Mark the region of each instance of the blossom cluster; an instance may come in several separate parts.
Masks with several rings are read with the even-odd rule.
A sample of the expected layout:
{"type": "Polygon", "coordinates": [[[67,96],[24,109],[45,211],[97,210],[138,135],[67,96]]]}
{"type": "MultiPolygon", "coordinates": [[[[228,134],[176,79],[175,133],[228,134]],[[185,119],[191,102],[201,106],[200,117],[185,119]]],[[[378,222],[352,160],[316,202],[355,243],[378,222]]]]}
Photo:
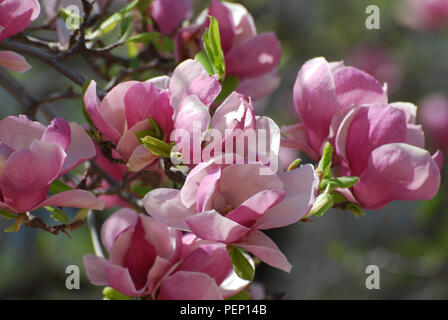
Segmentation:
{"type": "MultiPolygon", "coordinates": [[[[87,124],[81,125],[55,117],[47,126],[24,115],[6,117],[0,121],[0,208],[3,216],[15,219],[15,232],[24,221],[31,226],[30,213],[43,208],[53,213],[53,219],[64,222],[60,230],[71,225],[60,208],[71,207],[82,209],[73,222],[82,220],[86,209],[100,211],[106,208],[121,208],[108,217],[102,228],[101,238],[109,256],[85,255],[84,262],[87,275],[93,285],[109,286],[124,295],[146,299],[224,299],[235,295],[250,286],[258,261],[287,272],[293,268],[278,246],[262,230],[288,226],[314,216],[318,217],[336,204],[359,214],[364,209],[380,209],[393,200],[430,200],[438,191],[443,160],[441,150],[432,155],[424,148],[424,131],[416,121],[417,106],[407,102],[388,102],[387,86],[362,70],[320,57],[309,60],[300,68],[292,94],[301,123],[280,128],[273,119],[257,114],[256,100],[269,95],[279,84],[278,68],[281,54],[280,42],[274,33],[257,33],[253,17],[242,5],[215,0],[192,22],[192,1],[155,0],[145,6],[134,0],[120,11],[123,17],[128,13],[141,18],[133,21],[140,32],[133,39],[157,37],[150,46],[145,42],[136,48],[144,53],[146,45],[157,49],[160,41],[172,41],[171,53],[163,47],[163,58],[175,60],[175,68],[144,81],[132,80],[120,81],[104,92],[94,79],[86,82],[81,101],[87,124]],[[298,159],[285,167],[281,165],[280,146],[300,150],[313,161],[304,164],[298,159]]],[[[36,0],[2,0],[0,4],[0,41],[21,32],[39,15],[40,7],[36,0]]],[[[13,71],[24,72],[31,66],[22,57],[12,51],[1,51],[0,64],[13,71]]],[[[47,15],[58,16],[54,1],[45,1],[47,15]]],[[[92,30],[83,41],[90,41],[106,30],[103,23],[98,30],[92,30]]],[[[95,9],[101,11],[108,3],[101,1],[95,9]]],[[[61,37],[61,25],[52,20],[61,37]]]]}

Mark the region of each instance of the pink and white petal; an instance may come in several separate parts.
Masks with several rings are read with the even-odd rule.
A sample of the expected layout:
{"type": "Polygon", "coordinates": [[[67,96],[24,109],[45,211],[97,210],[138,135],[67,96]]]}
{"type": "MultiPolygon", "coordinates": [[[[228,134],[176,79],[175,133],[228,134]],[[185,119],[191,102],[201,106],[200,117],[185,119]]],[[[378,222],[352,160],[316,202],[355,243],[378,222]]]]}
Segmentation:
{"type": "MultiPolygon", "coordinates": [[[[232,296],[245,289],[250,283],[250,281],[245,280],[239,277],[232,268],[231,272],[229,274],[226,278],[220,285],[220,289],[221,293],[225,299],[232,296]]],[[[247,257],[253,266],[254,266],[252,258],[248,255],[247,257]]]]}
{"type": "Polygon", "coordinates": [[[91,283],[95,285],[104,286],[109,284],[107,278],[107,267],[110,263],[106,259],[93,255],[85,255],[83,258],[83,262],[87,277],[91,283]]]}
{"type": "Polygon", "coordinates": [[[71,170],[83,162],[96,156],[97,153],[95,145],[92,140],[81,126],[74,122],[70,122],[71,138],[71,142],[68,148],[67,153],[67,157],[64,164],[61,175],[63,175],[71,170]]]}
{"type": "Polygon", "coordinates": [[[258,230],[255,230],[250,233],[241,241],[234,244],[248,251],[265,263],[275,268],[277,268],[286,272],[291,272],[292,267],[284,255],[270,238],[258,230]]]}
{"type": "Polygon", "coordinates": [[[155,260],[153,265],[148,273],[147,282],[147,292],[152,295],[154,294],[160,285],[161,282],[168,273],[173,266],[173,265],[170,261],[160,257],[161,256],[157,256],[155,260]]]}
{"type": "Polygon", "coordinates": [[[151,83],[149,83],[146,87],[144,83],[137,82],[128,88],[124,96],[125,115],[128,129],[133,127],[137,123],[143,120],[147,120],[150,112],[150,107],[153,103],[156,97],[156,93],[151,83]]]}
{"type": "Polygon", "coordinates": [[[233,42],[233,47],[239,46],[243,42],[257,34],[256,27],[255,23],[253,18],[247,9],[242,5],[238,3],[225,2],[221,3],[228,8],[231,12],[233,20],[234,29],[235,35],[233,42]]]}
{"type": "Polygon", "coordinates": [[[27,116],[23,115],[17,116],[10,116],[0,120],[0,141],[15,150],[24,149],[29,149],[31,143],[35,140],[40,140],[46,129],[44,125],[36,121],[31,121],[27,116]]]}
{"type": "Polygon", "coordinates": [[[435,196],[439,188],[441,178],[438,164],[436,162],[426,150],[410,145],[402,143],[394,143],[381,146],[373,151],[370,157],[366,168],[360,177],[360,181],[354,187],[354,192],[357,199],[364,208],[369,209],[380,209],[393,200],[405,200],[409,201],[430,199],[435,196]]]}
{"type": "Polygon", "coordinates": [[[130,209],[125,208],[116,212],[107,218],[102,227],[102,232],[101,234],[102,242],[108,251],[111,250],[114,243],[123,232],[130,227],[136,226],[138,216],[136,212],[130,209]]]}
{"type": "Polygon", "coordinates": [[[45,206],[59,206],[64,207],[85,208],[97,210],[103,210],[105,205],[102,201],[95,197],[92,193],[85,190],[71,190],[59,193],[52,196],[47,199],[41,203],[36,207],[32,210],[45,206]]]}
{"type": "Polygon", "coordinates": [[[130,171],[135,172],[141,171],[142,170],[159,158],[159,157],[151,152],[143,145],[139,145],[139,146],[135,148],[128,160],[127,165],[130,171]]]}
{"type": "Polygon", "coordinates": [[[183,20],[184,20],[191,14],[192,8],[191,0],[153,0],[151,6],[151,14],[160,30],[163,34],[168,35],[175,31],[177,27],[179,27],[183,20]]]}
{"type": "Polygon", "coordinates": [[[227,74],[230,75],[236,76],[242,79],[247,78],[255,78],[270,72],[276,68],[280,62],[281,52],[281,47],[278,39],[274,33],[262,33],[250,38],[237,47],[228,52],[225,57],[226,69],[227,74]]]}
{"type": "Polygon", "coordinates": [[[421,125],[409,124],[407,126],[407,138],[405,142],[408,144],[413,145],[420,148],[424,148],[425,144],[425,137],[423,129],[421,125]]]}
{"type": "Polygon", "coordinates": [[[180,199],[180,191],[178,190],[166,188],[158,188],[147,193],[143,200],[146,211],[157,220],[171,227],[187,231],[190,229],[185,222],[186,218],[194,214],[194,211],[184,206],[180,199]]]}
{"type": "Polygon", "coordinates": [[[51,123],[46,129],[41,139],[42,141],[57,145],[61,147],[66,152],[71,142],[71,132],[70,127],[67,121],[63,119],[59,118],[54,118],[51,123]]]}
{"type": "Polygon", "coordinates": [[[125,161],[128,161],[130,157],[136,148],[140,146],[138,139],[137,141],[136,133],[143,130],[149,129],[149,123],[147,119],[137,122],[132,128],[129,128],[126,132],[120,139],[117,144],[116,149],[121,156],[125,161]]]}
{"type": "Polygon", "coordinates": [[[311,145],[309,143],[307,133],[307,129],[303,123],[294,125],[284,126],[281,127],[281,133],[287,138],[281,140],[281,146],[287,148],[292,148],[304,152],[314,160],[319,160],[319,154],[313,150],[311,145]]]}
{"type": "Polygon", "coordinates": [[[110,264],[107,268],[107,279],[110,286],[116,290],[126,295],[131,296],[140,296],[145,294],[146,287],[141,288],[143,289],[137,290],[128,269],[115,264],[110,264]]]}
{"type": "Polygon", "coordinates": [[[31,66],[26,60],[23,56],[12,51],[0,51],[0,66],[4,67],[9,70],[16,72],[21,73],[28,71],[31,67],[31,66]]]}
{"type": "Polygon", "coordinates": [[[190,95],[194,95],[198,97],[201,102],[208,107],[213,103],[221,91],[221,85],[218,79],[218,75],[214,75],[209,77],[198,77],[192,81],[187,90],[185,94],[186,97],[190,95]]]}
{"type": "Polygon", "coordinates": [[[226,129],[231,129],[232,125],[235,121],[242,122],[247,112],[248,106],[243,95],[236,92],[232,92],[216,110],[213,115],[211,122],[211,126],[212,128],[220,131],[224,136],[226,129]]]}
{"type": "Polygon", "coordinates": [[[222,300],[223,298],[217,285],[213,278],[204,273],[194,272],[180,271],[164,279],[161,284],[160,293],[157,299],[162,300],[222,300]]]}
{"type": "Polygon", "coordinates": [[[203,66],[198,62],[194,60],[188,59],[178,65],[175,69],[171,77],[169,85],[169,89],[172,93],[171,102],[176,114],[179,112],[180,104],[183,99],[188,88],[194,79],[201,77],[209,77],[203,66]]]}
{"type": "MultiPolygon", "coordinates": [[[[103,117],[103,113],[100,109],[100,103],[96,93],[96,82],[92,81],[89,86],[85,93],[84,98],[84,103],[87,111],[93,123],[98,130],[104,135],[115,143],[118,143],[121,137],[121,133],[110,123],[103,117]]],[[[104,99],[101,104],[104,105],[104,99]]]]}
{"type": "Polygon", "coordinates": [[[435,161],[439,168],[439,170],[442,170],[444,158],[443,154],[441,150],[437,150],[432,156],[433,160],[435,161]]]}
{"type": "Polygon", "coordinates": [[[237,241],[244,237],[248,233],[250,229],[243,226],[223,216],[214,210],[196,214],[186,218],[185,221],[191,231],[201,239],[225,243],[232,243],[237,241]]]}
{"type": "Polygon", "coordinates": [[[319,184],[319,180],[311,164],[307,164],[297,169],[279,174],[280,178],[284,184],[285,198],[278,204],[269,209],[256,223],[257,228],[262,229],[268,229],[286,226],[297,222],[307,214],[313,205],[317,192],[319,184]]]}
{"type": "Polygon", "coordinates": [[[417,107],[415,104],[407,102],[395,102],[389,104],[389,107],[391,107],[399,109],[405,112],[406,118],[408,124],[414,124],[416,123],[417,111],[417,107]]]}
{"type": "Polygon", "coordinates": [[[343,108],[351,105],[358,106],[365,104],[387,104],[387,93],[379,82],[370,75],[363,71],[353,67],[344,67],[336,70],[333,74],[336,92],[339,103],[343,108]]]}
{"type": "Polygon", "coordinates": [[[250,227],[260,218],[271,208],[279,203],[284,199],[285,195],[285,191],[282,189],[270,189],[268,190],[264,190],[254,195],[245,201],[238,207],[227,214],[226,218],[230,219],[246,227],[250,227]]]}
{"type": "Polygon", "coordinates": [[[210,210],[213,205],[213,196],[217,189],[218,182],[221,177],[221,168],[218,166],[212,166],[200,183],[195,196],[196,200],[196,212],[202,212],[206,210],[210,210]]]}

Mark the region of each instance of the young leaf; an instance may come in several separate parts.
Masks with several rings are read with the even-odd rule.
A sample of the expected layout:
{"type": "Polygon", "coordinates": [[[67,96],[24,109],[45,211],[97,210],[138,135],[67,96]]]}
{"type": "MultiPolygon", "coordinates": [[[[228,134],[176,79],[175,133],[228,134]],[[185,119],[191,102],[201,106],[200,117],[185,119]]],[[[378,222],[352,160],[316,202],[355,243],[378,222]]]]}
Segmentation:
{"type": "Polygon", "coordinates": [[[161,157],[165,158],[169,158],[172,146],[163,141],[148,135],[141,139],[146,148],[154,154],[161,157]]]}
{"type": "Polygon", "coordinates": [[[319,217],[321,216],[329,209],[334,205],[334,201],[333,197],[330,193],[330,186],[327,186],[326,190],[317,197],[315,201],[311,210],[310,211],[304,218],[307,218],[314,215],[314,216],[319,217]]]}
{"type": "Polygon", "coordinates": [[[234,246],[229,252],[229,255],[231,259],[235,272],[240,278],[246,280],[251,281],[253,280],[255,271],[254,268],[242,252],[240,248],[234,246]]]}
{"type": "Polygon", "coordinates": [[[247,290],[244,290],[230,297],[226,298],[226,300],[249,300],[251,299],[251,295],[250,294],[247,290]]]}
{"type": "Polygon", "coordinates": [[[103,22],[101,24],[98,30],[94,33],[92,35],[93,38],[100,37],[105,35],[109,33],[113,30],[114,30],[117,24],[127,16],[125,15],[136,7],[139,2],[139,0],[134,0],[124,7],[117,12],[113,14],[103,22]]]}
{"type": "Polygon", "coordinates": [[[239,82],[239,78],[238,78],[234,76],[230,76],[225,78],[222,84],[222,89],[220,93],[216,99],[216,102],[221,102],[225,100],[238,86],[239,82]]]}
{"type": "Polygon", "coordinates": [[[365,214],[365,213],[361,207],[360,205],[354,203],[350,203],[347,205],[347,209],[352,212],[353,215],[358,218],[358,217],[366,215],[365,214]]]}
{"type": "Polygon", "coordinates": [[[80,209],[79,209],[75,217],[73,218],[72,223],[76,221],[84,221],[86,218],[90,210],[91,209],[86,208],[82,208],[80,209]]]}
{"type": "Polygon", "coordinates": [[[126,41],[130,42],[139,43],[144,43],[151,42],[158,38],[160,35],[160,33],[158,32],[145,32],[147,33],[142,33],[135,35],[131,37],[126,41]]]}
{"type": "Polygon", "coordinates": [[[65,213],[60,209],[56,207],[46,206],[44,208],[51,213],[50,217],[55,220],[64,224],[68,224],[69,222],[69,220],[65,213]]]}
{"type": "Polygon", "coordinates": [[[324,147],[323,153],[318,166],[317,170],[321,172],[322,176],[322,178],[330,178],[331,174],[330,169],[332,165],[333,148],[329,142],[327,142],[324,147]]]}
{"type": "Polygon", "coordinates": [[[104,300],[131,300],[131,297],[127,296],[120,292],[116,290],[111,287],[105,287],[103,290],[104,300]]]}
{"type": "Polygon", "coordinates": [[[65,183],[59,180],[55,180],[51,183],[50,188],[50,192],[54,194],[55,194],[67,191],[74,189],[65,183]]]}
{"type": "Polygon", "coordinates": [[[351,176],[344,176],[342,177],[332,178],[328,179],[326,178],[322,179],[321,186],[319,187],[324,188],[328,185],[332,188],[350,188],[356,184],[359,180],[359,177],[351,176]]]}
{"type": "Polygon", "coordinates": [[[222,50],[221,43],[219,27],[217,19],[209,15],[210,24],[208,28],[206,29],[202,38],[204,44],[204,48],[207,55],[214,69],[214,73],[218,74],[220,79],[224,79],[225,73],[225,64],[224,55],[222,50]]]}
{"type": "Polygon", "coordinates": [[[194,59],[200,63],[204,68],[210,76],[214,74],[214,70],[212,65],[205,51],[201,51],[197,53],[194,59]]]}
{"type": "Polygon", "coordinates": [[[299,158],[295,160],[288,166],[287,171],[291,171],[296,169],[301,165],[299,164],[303,161],[299,158]]]}
{"type": "Polygon", "coordinates": [[[1,216],[6,219],[13,220],[11,219],[16,219],[17,217],[17,215],[8,211],[1,209],[0,210],[0,216],[1,216]]]}

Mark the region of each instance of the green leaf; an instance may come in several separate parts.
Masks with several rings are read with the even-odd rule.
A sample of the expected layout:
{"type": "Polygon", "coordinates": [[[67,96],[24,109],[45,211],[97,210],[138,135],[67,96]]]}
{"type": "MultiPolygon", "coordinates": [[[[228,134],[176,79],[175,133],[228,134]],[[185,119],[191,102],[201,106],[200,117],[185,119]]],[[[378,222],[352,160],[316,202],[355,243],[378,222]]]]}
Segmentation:
{"type": "Polygon", "coordinates": [[[152,136],[161,140],[165,137],[164,136],[163,130],[157,121],[150,116],[149,115],[148,120],[150,126],[150,130],[153,134],[152,136]]]}
{"type": "Polygon", "coordinates": [[[142,182],[143,181],[137,180],[132,183],[130,187],[130,191],[136,194],[140,197],[143,198],[147,193],[153,189],[153,187],[149,186],[144,186],[142,182]]]}
{"type": "Polygon", "coordinates": [[[65,183],[59,180],[55,180],[51,183],[50,188],[50,192],[54,194],[55,194],[67,191],[74,189],[65,183]]]}
{"type": "Polygon", "coordinates": [[[120,37],[127,37],[130,32],[130,30],[133,30],[133,18],[131,17],[125,17],[120,23],[120,37]]]}
{"type": "Polygon", "coordinates": [[[69,222],[69,220],[65,213],[60,209],[56,207],[49,206],[45,206],[44,208],[51,213],[50,217],[55,220],[64,224],[68,224],[69,222]]]}
{"type": "Polygon", "coordinates": [[[147,33],[142,33],[135,35],[131,37],[126,41],[130,42],[139,43],[144,43],[151,42],[158,38],[160,35],[160,33],[158,32],[145,32],[147,33]]]}
{"type": "Polygon", "coordinates": [[[19,231],[20,227],[17,223],[14,223],[12,224],[6,228],[5,227],[4,232],[9,233],[11,233],[19,231]]]}
{"type": "Polygon", "coordinates": [[[6,219],[13,220],[11,219],[16,219],[17,217],[17,215],[8,211],[4,210],[5,209],[0,209],[0,216],[1,216],[6,219]]]}
{"type": "Polygon", "coordinates": [[[329,142],[328,141],[325,145],[322,156],[319,163],[317,170],[321,172],[322,174],[322,178],[330,178],[331,174],[330,169],[332,165],[333,148],[329,142]]]}
{"type": "Polygon", "coordinates": [[[72,222],[79,221],[84,221],[86,218],[90,210],[91,209],[86,208],[82,208],[80,209],[79,209],[76,215],[73,219],[72,222]]]}
{"type": "Polygon", "coordinates": [[[220,79],[224,79],[225,73],[225,64],[224,55],[222,50],[221,43],[219,27],[217,19],[209,15],[210,24],[208,28],[206,29],[202,38],[204,44],[204,48],[207,55],[214,69],[214,73],[218,74],[220,79]]]}
{"type": "Polygon", "coordinates": [[[66,8],[62,8],[58,11],[60,16],[64,22],[68,29],[73,30],[79,28],[83,20],[82,17],[73,11],[69,10],[66,8]]]}
{"type": "Polygon", "coordinates": [[[321,217],[324,213],[334,205],[334,201],[333,197],[330,193],[330,186],[327,186],[325,192],[320,194],[316,199],[310,212],[304,217],[307,218],[311,216],[321,217]]]}
{"type": "Polygon", "coordinates": [[[140,0],[134,0],[124,7],[117,12],[113,14],[103,22],[101,24],[98,30],[91,37],[95,38],[99,36],[103,36],[109,33],[114,30],[117,24],[126,17],[126,14],[133,10],[138,4],[140,0]]]}
{"type": "Polygon", "coordinates": [[[350,203],[347,205],[347,209],[352,212],[353,215],[358,218],[365,215],[365,213],[361,207],[360,205],[354,203],[350,203]]]}
{"type": "Polygon", "coordinates": [[[327,178],[322,179],[321,186],[319,187],[324,188],[328,185],[332,188],[349,188],[353,186],[359,181],[359,177],[351,176],[343,176],[345,177],[340,177],[327,179],[327,178]]]}
{"type": "Polygon", "coordinates": [[[295,160],[288,166],[287,171],[291,171],[297,169],[300,165],[302,161],[299,157],[298,159],[295,160]]]}
{"type": "Polygon", "coordinates": [[[230,297],[226,298],[226,300],[250,300],[251,298],[250,294],[247,290],[243,290],[238,293],[230,297]]]}
{"type": "Polygon", "coordinates": [[[162,51],[169,52],[174,50],[174,43],[169,37],[163,36],[158,38],[153,41],[155,47],[158,51],[162,51]]]}
{"type": "Polygon", "coordinates": [[[111,287],[105,287],[103,290],[104,300],[131,300],[131,297],[128,296],[116,290],[111,287]]]}
{"type": "Polygon", "coordinates": [[[239,78],[234,76],[228,76],[230,77],[226,77],[222,84],[222,88],[220,93],[216,99],[217,102],[221,102],[225,100],[238,86],[239,82],[239,78]]]}
{"type": "Polygon", "coordinates": [[[143,138],[141,138],[141,140],[146,148],[154,154],[161,157],[165,158],[169,158],[172,146],[163,141],[153,137],[149,135],[148,135],[143,138]]]}
{"type": "Polygon", "coordinates": [[[245,256],[240,248],[234,246],[229,252],[229,255],[231,259],[235,272],[240,278],[246,280],[251,281],[253,280],[255,271],[254,268],[245,256]]]}
{"type": "Polygon", "coordinates": [[[215,73],[212,65],[205,51],[201,51],[197,53],[194,59],[200,63],[204,68],[210,76],[214,74],[215,73]]]}

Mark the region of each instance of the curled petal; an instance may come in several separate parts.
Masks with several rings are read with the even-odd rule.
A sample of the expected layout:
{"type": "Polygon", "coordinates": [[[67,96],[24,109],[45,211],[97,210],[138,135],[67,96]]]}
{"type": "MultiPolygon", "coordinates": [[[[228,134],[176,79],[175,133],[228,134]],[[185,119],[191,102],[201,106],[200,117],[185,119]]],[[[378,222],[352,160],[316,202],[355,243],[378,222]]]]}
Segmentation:
{"type": "Polygon", "coordinates": [[[41,140],[50,143],[60,146],[66,152],[70,144],[71,138],[71,132],[69,124],[64,119],[58,118],[52,119],[51,126],[48,126],[43,135],[41,140]]]}
{"type": "Polygon", "coordinates": [[[5,118],[0,121],[0,141],[15,150],[24,149],[29,149],[31,143],[35,140],[40,140],[45,131],[45,126],[40,123],[36,121],[31,121],[27,116],[23,115],[17,116],[10,116],[5,118]]]}
{"type": "Polygon", "coordinates": [[[138,215],[133,210],[124,208],[116,212],[107,219],[104,223],[102,229],[101,238],[102,236],[102,242],[108,251],[110,252],[113,244],[120,234],[131,226],[134,226],[137,222],[138,215]]]}
{"type": "Polygon", "coordinates": [[[0,51],[0,66],[2,66],[9,70],[21,73],[25,72],[31,69],[31,65],[28,63],[24,57],[12,51],[0,51]]]}
{"type": "Polygon", "coordinates": [[[87,255],[83,257],[83,262],[86,272],[86,274],[90,282],[95,285],[108,285],[107,274],[107,267],[109,263],[106,259],[93,255],[87,255]]]}
{"type": "Polygon", "coordinates": [[[90,192],[83,190],[70,190],[53,195],[33,209],[34,210],[39,207],[48,206],[60,206],[64,207],[85,208],[97,210],[104,210],[104,202],[98,199],[90,192]]]}

